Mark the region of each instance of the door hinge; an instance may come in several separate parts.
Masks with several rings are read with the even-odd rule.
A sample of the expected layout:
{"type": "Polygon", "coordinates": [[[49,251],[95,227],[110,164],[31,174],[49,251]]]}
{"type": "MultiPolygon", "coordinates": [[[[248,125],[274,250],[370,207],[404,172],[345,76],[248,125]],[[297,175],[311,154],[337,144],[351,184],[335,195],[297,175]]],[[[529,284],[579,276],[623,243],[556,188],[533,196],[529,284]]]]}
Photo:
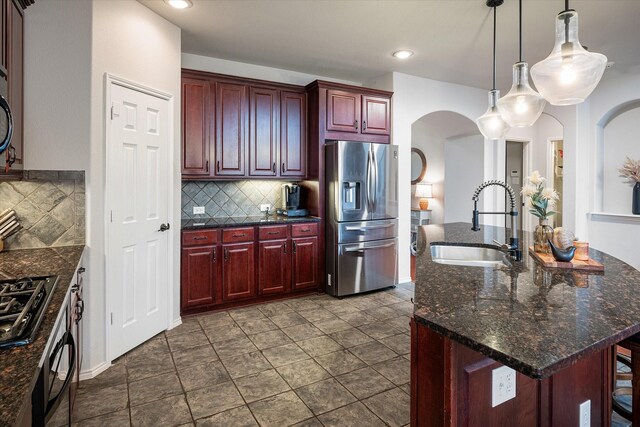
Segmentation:
{"type": "Polygon", "coordinates": [[[111,312],[110,315],[110,324],[113,325],[113,312],[111,312]]]}
{"type": "Polygon", "coordinates": [[[110,214],[110,221],[112,224],[113,220],[113,212],[111,209],[110,214]]]}
{"type": "Polygon", "coordinates": [[[113,120],[114,116],[114,109],[113,104],[110,109],[110,119],[113,120]]]}

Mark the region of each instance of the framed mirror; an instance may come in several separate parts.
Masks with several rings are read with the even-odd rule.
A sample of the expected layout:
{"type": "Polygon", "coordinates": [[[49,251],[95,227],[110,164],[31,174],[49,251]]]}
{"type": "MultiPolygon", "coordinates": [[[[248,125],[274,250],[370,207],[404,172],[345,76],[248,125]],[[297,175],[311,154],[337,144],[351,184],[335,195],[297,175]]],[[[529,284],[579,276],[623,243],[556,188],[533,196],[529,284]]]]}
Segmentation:
{"type": "Polygon", "coordinates": [[[0,95],[0,153],[2,153],[9,147],[12,135],[13,129],[13,122],[12,117],[11,110],[8,103],[5,98],[0,95]]]}
{"type": "Polygon", "coordinates": [[[426,175],[427,167],[427,163],[426,158],[424,154],[420,149],[416,148],[411,148],[411,184],[414,185],[422,181],[426,175]]]}

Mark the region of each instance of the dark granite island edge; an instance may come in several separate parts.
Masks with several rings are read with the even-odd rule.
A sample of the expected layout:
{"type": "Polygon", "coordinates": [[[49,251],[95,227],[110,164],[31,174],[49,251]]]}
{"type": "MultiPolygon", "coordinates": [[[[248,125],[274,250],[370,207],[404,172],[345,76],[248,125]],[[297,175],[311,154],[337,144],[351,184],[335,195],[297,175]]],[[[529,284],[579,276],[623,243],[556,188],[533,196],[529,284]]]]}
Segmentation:
{"type": "Polygon", "coordinates": [[[216,228],[228,228],[246,226],[257,226],[262,225],[266,226],[273,225],[282,225],[300,223],[317,223],[321,221],[320,218],[311,216],[303,217],[290,217],[277,215],[266,218],[264,216],[252,217],[239,217],[217,218],[189,219],[185,219],[181,220],[181,230],[194,230],[216,228]]]}
{"type": "Polygon", "coordinates": [[[438,333],[485,355],[534,379],[546,378],[587,356],[612,345],[640,331],[640,291],[640,272],[627,264],[607,254],[591,249],[590,256],[605,265],[605,273],[598,275],[570,271],[542,269],[528,254],[528,248],[532,241],[531,233],[520,233],[523,261],[514,265],[515,274],[507,269],[497,270],[479,267],[465,267],[437,264],[431,259],[430,242],[467,243],[477,246],[493,246],[492,240],[505,241],[504,228],[484,226],[481,232],[475,234],[465,222],[451,224],[423,226],[419,231],[414,319],[438,333]],[[514,297],[508,287],[516,276],[515,304],[507,300],[514,297]],[[504,311],[513,310],[513,322],[504,322],[504,311]],[[498,301],[484,300],[480,293],[486,293],[498,301]],[[548,318],[535,319],[541,310],[548,318]],[[464,316],[469,316],[468,324],[460,318],[464,316]],[[530,335],[516,338],[518,333],[530,335]],[[484,324],[491,332],[481,329],[484,324]]]}
{"type": "Polygon", "coordinates": [[[74,278],[74,273],[82,257],[85,247],[81,245],[35,249],[25,249],[0,252],[0,277],[6,279],[33,276],[58,275],[58,281],[35,338],[31,344],[0,351],[0,418],[2,425],[14,425],[26,415],[24,411],[30,407],[32,389],[35,382],[39,364],[59,313],[74,278]]]}

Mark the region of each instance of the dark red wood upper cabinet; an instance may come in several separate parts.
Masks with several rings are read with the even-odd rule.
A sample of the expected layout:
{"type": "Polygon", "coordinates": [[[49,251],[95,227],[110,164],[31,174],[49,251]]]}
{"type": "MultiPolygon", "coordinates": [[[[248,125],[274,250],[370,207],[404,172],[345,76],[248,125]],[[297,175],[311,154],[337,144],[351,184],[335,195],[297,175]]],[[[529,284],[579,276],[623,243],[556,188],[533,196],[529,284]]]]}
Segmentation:
{"type": "Polygon", "coordinates": [[[276,176],[279,162],[278,155],[278,150],[279,104],[279,95],[278,90],[258,87],[250,87],[249,93],[249,176],[276,176]]]}
{"type": "Polygon", "coordinates": [[[197,307],[211,305],[216,302],[216,292],[218,273],[218,255],[216,246],[200,246],[198,247],[186,248],[182,249],[181,264],[181,307],[182,311],[197,307]]]}
{"type": "Polygon", "coordinates": [[[249,243],[242,243],[222,245],[223,254],[222,271],[223,300],[228,301],[252,297],[256,295],[255,283],[254,252],[254,242],[249,243]]]}
{"type": "Polygon", "coordinates": [[[326,125],[328,131],[335,131],[351,133],[359,133],[361,124],[361,95],[356,93],[330,89],[327,90],[326,125]]]}
{"type": "MultiPolygon", "coordinates": [[[[209,81],[182,77],[182,121],[183,125],[182,134],[182,174],[192,176],[208,176],[210,172],[210,148],[208,127],[210,111],[209,94],[210,94],[209,81]]],[[[211,95],[215,94],[215,85],[212,89],[211,95]]]]}
{"type": "Polygon", "coordinates": [[[259,252],[258,256],[259,260],[258,288],[260,295],[283,293],[290,290],[291,274],[291,244],[286,240],[271,240],[259,243],[259,252]]]}
{"type": "Polygon", "coordinates": [[[390,99],[386,98],[363,95],[362,98],[362,134],[390,135],[390,99]]]}
{"type": "Polygon", "coordinates": [[[245,147],[246,123],[246,92],[247,86],[238,84],[219,82],[216,85],[215,101],[215,136],[215,167],[214,172],[215,176],[244,176],[246,171],[245,147]]]}
{"type": "Polygon", "coordinates": [[[292,263],[293,267],[293,278],[292,280],[293,290],[312,288],[318,285],[318,237],[309,237],[307,238],[298,238],[292,239],[292,243],[293,259],[292,263]]]}
{"type": "Polygon", "coordinates": [[[280,145],[280,175],[286,177],[305,177],[307,161],[306,124],[307,110],[305,93],[300,93],[281,91],[281,117],[280,124],[281,128],[280,145]]]}

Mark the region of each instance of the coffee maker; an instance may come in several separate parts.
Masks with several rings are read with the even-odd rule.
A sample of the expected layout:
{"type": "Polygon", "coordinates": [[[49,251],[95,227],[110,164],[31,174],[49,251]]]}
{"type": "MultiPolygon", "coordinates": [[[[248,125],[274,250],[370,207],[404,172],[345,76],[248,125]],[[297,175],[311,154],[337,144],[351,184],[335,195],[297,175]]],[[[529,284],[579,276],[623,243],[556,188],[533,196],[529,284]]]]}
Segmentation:
{"type": "Polygon", "coordinates": [[[281,208],[277,209],[277,214],[288,216],[295,217],[308,216],[308,209],[300,209],[301,195],[301,187],[295,183],[282,184],[282,203],[281,208]]]}

